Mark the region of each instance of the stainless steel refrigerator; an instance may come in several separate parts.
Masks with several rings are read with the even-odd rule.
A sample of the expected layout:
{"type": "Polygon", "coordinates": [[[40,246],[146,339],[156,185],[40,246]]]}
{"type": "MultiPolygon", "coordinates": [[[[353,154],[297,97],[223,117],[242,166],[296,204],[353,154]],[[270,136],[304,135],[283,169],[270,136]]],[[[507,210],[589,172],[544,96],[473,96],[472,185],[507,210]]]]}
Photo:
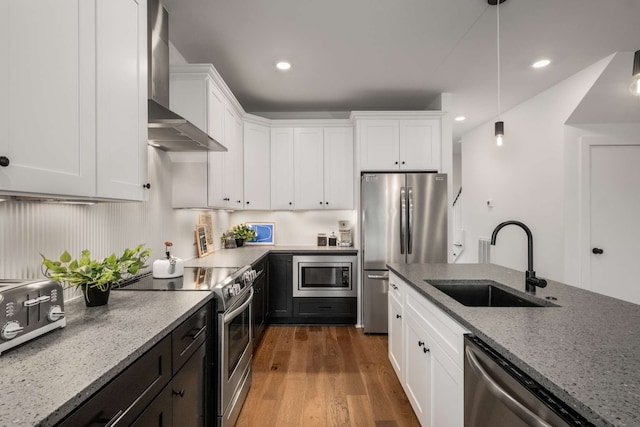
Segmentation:
{"type": "Polygon", "coordinates": [[[387,318],[388,276],[387,263],[447,263],[447,174],[425,173],[361,173],[361,247],[363,278],[363,317],[365,333],[387,333],[387,318]]]}

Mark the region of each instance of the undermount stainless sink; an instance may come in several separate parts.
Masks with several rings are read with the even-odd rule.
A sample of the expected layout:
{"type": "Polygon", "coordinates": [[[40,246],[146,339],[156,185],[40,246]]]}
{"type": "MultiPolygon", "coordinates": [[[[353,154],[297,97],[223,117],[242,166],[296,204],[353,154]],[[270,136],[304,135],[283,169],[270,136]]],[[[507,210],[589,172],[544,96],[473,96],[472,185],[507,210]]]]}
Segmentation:
{"type": "Polygon", "coordinates": [[[474,307],[558,307],[556,304],[513,290],[497,282],[490,280],[424,280],[429,284],[464,305],[474,307]]]}

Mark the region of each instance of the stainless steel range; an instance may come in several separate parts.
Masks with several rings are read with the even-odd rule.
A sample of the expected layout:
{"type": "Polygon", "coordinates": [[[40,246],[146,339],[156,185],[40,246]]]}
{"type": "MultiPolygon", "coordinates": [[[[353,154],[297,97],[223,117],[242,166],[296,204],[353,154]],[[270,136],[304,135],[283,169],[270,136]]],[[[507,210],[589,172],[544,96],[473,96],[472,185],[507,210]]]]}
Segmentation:
{"type": "Polygon", "coordinates": [[[251,322],[252,318],[253,283],[258,273],[249,266],[239,267],[203,267],[191,268],[185,267],[183,277],[167,279],[156,279],[149,275],[121,285],[118,289],[125,290],[188,291],[209,291],[215,293],[215,326],[209,338],[211,343],[218,343],[212,347],[216,350],[216,358],[211,364],[212,384],[217,388],[212,405],[216,410],[217,425],[221,427],[229,427],[235,424],[251,384],[252,376],[251,365],[253,342],[251,322]]]}

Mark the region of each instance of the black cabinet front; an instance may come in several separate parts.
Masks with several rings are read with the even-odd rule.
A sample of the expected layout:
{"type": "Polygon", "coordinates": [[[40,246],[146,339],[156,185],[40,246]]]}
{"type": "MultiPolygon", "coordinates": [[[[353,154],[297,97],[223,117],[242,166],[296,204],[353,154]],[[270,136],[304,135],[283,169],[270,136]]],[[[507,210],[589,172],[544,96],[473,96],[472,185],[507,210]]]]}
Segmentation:
{"type": "Polygon", "coordinates": [[[173,404],[173,425],[183,427],[201,427],[205,425],[205,392],[207,384],[206,377],[207,368],[206,345],[201,345],[175,376],[170,384],[173,404]]]}
{"type": "Polygon", "coordinates": [[[293,315],[293,292],[292,269],[292,254],[271,254],[269,258],[269,306],[271,319],[284,318],[291,318],[293,315]]]}

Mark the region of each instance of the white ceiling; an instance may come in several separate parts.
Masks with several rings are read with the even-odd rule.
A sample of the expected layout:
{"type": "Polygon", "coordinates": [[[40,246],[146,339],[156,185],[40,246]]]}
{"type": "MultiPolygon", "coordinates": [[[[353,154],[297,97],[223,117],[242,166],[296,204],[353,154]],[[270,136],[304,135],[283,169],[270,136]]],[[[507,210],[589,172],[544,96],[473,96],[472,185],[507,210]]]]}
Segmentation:
{"type": "MultiPolygon", "coordinates": [[[[163,0],[170,17],[170,40],[190,63],[213,63],[246,111],[262,113],[311,111],[316,112],[341,112],[354,110],[423,109],[442,91],[454,94],[454,114],[467,116],[467,121],[453,124],[455,138],[498,114],[497,86],[496,9],[484,0],[163,0]],[[283,59],[289,60],[294,67],[286,73],[275,70],[274,63],[283,59]]],[[[500,36],[502,107],[504,111],[546,89],[593,63],[618,51],[631,52],[640,49],[640,0],[508,0],[500,6],[500,36]],[[530,64],[543,56],[554,61],[548,68],[536,70],[530,64]]],[[[632,65],[629,61],[628,74],[630,81],[632,65]]]]}

